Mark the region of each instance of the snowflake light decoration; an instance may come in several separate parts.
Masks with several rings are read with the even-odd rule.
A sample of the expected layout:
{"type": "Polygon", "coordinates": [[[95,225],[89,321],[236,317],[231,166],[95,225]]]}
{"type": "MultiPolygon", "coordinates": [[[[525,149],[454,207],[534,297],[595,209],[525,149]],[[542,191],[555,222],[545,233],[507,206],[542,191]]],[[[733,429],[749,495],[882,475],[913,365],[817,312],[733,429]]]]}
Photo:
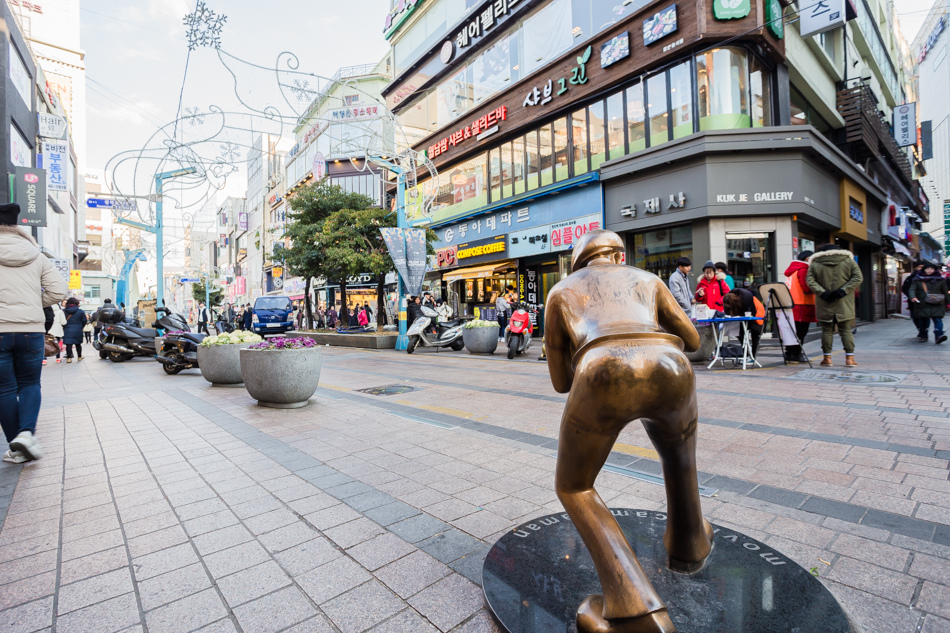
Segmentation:
{"type": "Polygon", "coordinates": [[[311,88],[308,80],[293,79],[293,84],[290,88],[290,92],[298,101],[302,102],[306,101],[309,102],[317,91],[311,88]]]}
{"type": "Polygon", "coordinates": [[[196,107],[186,107],[185,111],[188,116],[190,125],[195,126],[200,126],[204,124],[204,116],[200,113],[200,109],[196,107]]]}
{"type": "Polygon", "coordinates": [[[208,8],[203,0],[198,0],[195,12],[186,15],[183,21],[187,29],[186,36],[189,50],[194,50],[201,47],[208,47],[220,50],[221,43],[220,39],[222,28],[228,17],[208,8]]]}
{"type": "Polygon", "coordinates": [[[229,141],[225,144],[220,145],[221,153],[220,159],[224,162],[229,163],[236,161],[239,156],[239,148],[233,143],[229,141]]]}

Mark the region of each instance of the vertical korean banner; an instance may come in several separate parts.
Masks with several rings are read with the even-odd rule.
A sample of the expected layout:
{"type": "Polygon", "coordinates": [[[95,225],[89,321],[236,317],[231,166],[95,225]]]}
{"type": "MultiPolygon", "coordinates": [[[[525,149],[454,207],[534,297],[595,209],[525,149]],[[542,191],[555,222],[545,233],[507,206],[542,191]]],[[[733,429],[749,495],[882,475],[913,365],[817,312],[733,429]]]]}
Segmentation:
{"type": "Polygon", "coordinates": [[[381,228],[381,232],[397,271],[402,279],[407,295],[420,295],[428,261],[425,229],[381,228]]]}
{"type": "Polygon", "coordinates": [[[68,191],[67,178],[68,145],[64,142],[50,142],[48,141],[43,143],[43,166],[47,171],[47,180],[49,191],[68,191]]]}
{"type": "Polygon", "coordinates": [[[26,226],[47,227],[47,199],[46,170],[17,166],[15,170],[15,199],[21,210],[18,219],[18,224],[26,226]]]}

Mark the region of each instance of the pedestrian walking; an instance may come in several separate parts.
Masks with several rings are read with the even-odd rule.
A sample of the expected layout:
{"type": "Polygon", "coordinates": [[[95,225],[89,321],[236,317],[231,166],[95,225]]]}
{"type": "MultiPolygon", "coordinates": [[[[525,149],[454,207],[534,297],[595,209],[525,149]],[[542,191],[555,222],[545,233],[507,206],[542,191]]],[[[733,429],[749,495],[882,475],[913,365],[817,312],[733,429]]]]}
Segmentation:
{"type": "Polygon", "coordinates": [[[198,327],[197,329],[198,333],[204,332],[205,334],[211,336],[208,328],[209,318],[208,310],[203,302],[199,302],[198,314],[197,317],[198,327]]]}
{"type": "Polygon", "coordinates": [[[247,331],[252,331],[253,315],[253,310],[250,305],[246,305],[243,313],[242,320],[243,329],[247,331]]]}
{"type": "Polygon", "coordinates": [[[918,338],[919,342],[928,342],[929,324],[933,322],[935,344],[941,344],[947,340],[944,330],[943,319],[946,313],[946,307],[950,300],[947,280],[939,273],[937,265],[929,262],[925,262],[921,271],[913,281],[910,291],[910,302],[916,306],[916,314],[919,320],[918,338]]]}
{"type": "Polygon", "coordinates": [[[496,300],[496,315],[499,325],[499,341],[503,341],[508,322],[508,313],[510,309],[510,304],[505,295],[500,294],[496,300]]]}
{"type": "MultiPolygon", "coordinates": [[[[66,323],[66,317],[59,303],[55,303],[49,307],[53,314],[53,318],[50,327],[47,331],[48,334],[54,337],[57,347],[56,362],[61,364],[61,345],[64,334],[64,327],[66,323]]],[[[44,364],[46,363],[44,358],[44,364]]]]}
{"type": "Polygon", "coordinates": [[[373,312],[368,302],[364,301],[363,309],[365,310],[367,317],[368,321],[372,321],[373,319],[373,312]]]}
{"type": "Polygon", "coordinates": [[[668,285],[673,295],[677,302],[684,311],[689,315],[693,302],[693,293],[690,288],[689,275],[692,266],[690,258],[682,257],[676,261],[677,269],[671,274],[668,285]]]}
{"type": "Polygon", "coordinates": [[[0,205],[0,295],[3,299],[0,303],[0,421],[9,449],[3,455],[3,461],[18,463],[41,458],[41,450],[34,436],[41,403],[41,377],[45,348],[45,308],[64,300],[68,290],[66,282],[47,257],[41,255],[35,240],[15,226],[21,208],[15,203],[0,205]]]}
{"type": "Polygon", "coordinates": [[[84,341],[87,344],[91,344],[92,338],[93,325],[91,321],[87,321],[87,322],[83,329],[84,341]]]}
{"type": "Polygon", "coordinates": [[[66,301],[66,308],[63,310],[66,318],[66,323],[63,327],[64,334],[63,339],[66,349],[66,362],[71,364],[73,356],[73,345],[76,349],[77,361],[78,362],[83,360],[82,352],[83,330],[88,321],[85,312],[80,309],[79,304],[79,299],[72,297],[66,301]]]}
{"type": "Polygon", "coordinates": [[[331,305],[327,311],[326,316],[326,325],[328,329],[333,329],[336,325],[338,318],[338,313],[335,307],[331,305]]]}
{"type": "Polygon", "coordinates": [[[709,308],[717,312],[723,312],[723,297],[729,291],[724,280],[726,276],[721,273],[717,273],[715,266],[711,260],[705,263],[703,267],[703,276],[698,283],[695,298],[698,303],[704,304],[709,308]]]}
{"type": "Polygon", "coordinates": [[[924,267],[924,261],[916,261],[914,269],[903,281],[901,291],[907,297],[908,303],[908,308],[910,312],[912,321],[917,329],[919,338],[919,333],[922,328],[927,328],[929,324],[926,319],[919,319],[916,314],[918,304],[912,301],[911,288],[917,276],[921,274],[924,267]]]}
{"type": "Polygon", "coordinates": [[[360,307],[357,318],[357,324],[361,327],[366,327],[369,322],[367,311],[365,308],[360,307]]]}
{"type": "MultiPolygon", "coordinates": [[[[798,340],[803,343],[812,323],[816,323],[815,295],[808,286],[807,281],[808,265],[807,261],[814,252],[806,250],[800,253],[797,260],[792,262],[784,273],[787,278],[787,284],[794,303],[793,310],[793,316],[798,340]]],[[[785,360],[793,362],[809,362],[801,346],[794,345],[785,347],[785,360]]]]}
{"type": "Polygon", "coordinates": [[[821,342],[823,355],[821,366],[829,367],[833,365],[831,357],[835,329],[837,328],[846,354],[846,366],[853,367],[857,365],[854,355],[855,347],[853,331],[855,316],[855,291],[863,281],[863,276],[850,251],[838,248],[833,244],[827,244],[818,248],[816,253],[809,258],[808,263],[807,284],[816,297],[816,317],[821,326],[822,334],[821,342]]]}

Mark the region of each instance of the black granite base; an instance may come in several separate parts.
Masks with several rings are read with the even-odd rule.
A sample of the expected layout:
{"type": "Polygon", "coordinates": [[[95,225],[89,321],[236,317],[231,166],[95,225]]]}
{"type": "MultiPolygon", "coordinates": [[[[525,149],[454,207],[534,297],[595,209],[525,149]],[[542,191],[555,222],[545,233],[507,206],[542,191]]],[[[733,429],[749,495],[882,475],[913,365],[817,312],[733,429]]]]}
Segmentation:
{"type": "MultiPolygon", "coordinates": [[[[765,544],[737,532],[715,526],[714,548],[703,569],[691,575],[675,573],[666,568],[667,554],[662,540],[667,515],[653,511],[614,509],[612,510],[658,594],[665,602],[679,633],[847,633],[851,630],[848,619],[830,592],[808,571],[765,544]]],[[[489,550],[482,574],[485,597],[498,622],[507,633],[576,633],[575,611],[586,596],[603,592],[592,561],[567,513],[558,513],[539,518],[506,534],[489,550]]]]}

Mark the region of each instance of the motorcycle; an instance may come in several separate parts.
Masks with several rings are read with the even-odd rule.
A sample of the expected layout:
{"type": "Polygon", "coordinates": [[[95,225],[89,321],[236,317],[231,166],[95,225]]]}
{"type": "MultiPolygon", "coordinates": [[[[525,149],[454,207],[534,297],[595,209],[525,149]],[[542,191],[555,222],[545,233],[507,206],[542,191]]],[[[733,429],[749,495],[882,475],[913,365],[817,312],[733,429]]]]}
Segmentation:
{"type": "Polygon", "coordinates": [[[524,354],[529,348],[532,342],[533,326],[531,318],[532,313],[536,314],[538,310],[534,309],[528,310],[524,304],[518,304],[511,316],[505,332],[505,340],[507,347],[507,358],[512,359],[518,354],[524,354]]]}
{"type": "MultiPolygon", "coordinates": [[[[182,315],[171,315],[181,320],[183,327],[179,330],[170,331],[164,335],[162,347],[156,354],[155,359],[161,364],[166,374],[175,375],[186,369],[198,368],[197,347],[206,336],[204,333],[191,332],[182,315]]],[[[216,334],[233,331],[223,316],[218,316],[215,322],[216,334]]]]}
{"type": "Polygon", "coordinates": [[[455,351],[461,351],[464,347],[464,342],[462,338],[462,325],[460,321],[456,320],[445,322],[438,322],[438,313],[433,309],[427,306],[421,306],[422,316],[417,318],[410,327],[407,333],[409,339],[406,353],[412,354],[418,345],[429,347],[448,347],[455,351]],[[436,323],[434,333],[431,328],[432,323],[436,323]]]}
{"type": "Polygon", "coordinates": [[[188,326],[183,317],[172,313],[165,307],[156,308],[156,313],[163,315],[152,323],[153,328],[139,328],[126,323],[124,312],[113,308],[111,313],[104,319],[100,313],[100,320],[104,325],[99,336],[99,348],[111,362],[124,362],[138,356],[148,356],[152,357],[156,356],[155,338],[161,336],[162,331],[187,330],[188,326]]]}
{"type": "Polygon", "coordinates": [[[230,333],[234,331],[234,327],[230,321],[227,318],[226,314],[222,312],[222,313],[216,315],[214,326],[218,334],[225,332],[230,333]]]}

